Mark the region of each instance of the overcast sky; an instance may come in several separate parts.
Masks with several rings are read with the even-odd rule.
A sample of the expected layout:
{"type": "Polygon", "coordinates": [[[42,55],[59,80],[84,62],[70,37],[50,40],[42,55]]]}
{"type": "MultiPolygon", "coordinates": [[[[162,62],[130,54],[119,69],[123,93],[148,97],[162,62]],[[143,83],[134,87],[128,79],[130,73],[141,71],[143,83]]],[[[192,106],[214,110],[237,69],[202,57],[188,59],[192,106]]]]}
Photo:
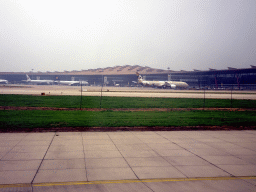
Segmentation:
{"type": "Polygon", "coordinates": [[[250,68],[250,65],[256,65],[256,0],[250,0],[117,0],[8,0],[0,0],[0,72],[10,72],[47,71],[82,70],[127,65],[133,65],[148,66],[153,68],[179,70],[209,70],[207,68],[224,69],[228,67],[243,68],[250,68]]]}

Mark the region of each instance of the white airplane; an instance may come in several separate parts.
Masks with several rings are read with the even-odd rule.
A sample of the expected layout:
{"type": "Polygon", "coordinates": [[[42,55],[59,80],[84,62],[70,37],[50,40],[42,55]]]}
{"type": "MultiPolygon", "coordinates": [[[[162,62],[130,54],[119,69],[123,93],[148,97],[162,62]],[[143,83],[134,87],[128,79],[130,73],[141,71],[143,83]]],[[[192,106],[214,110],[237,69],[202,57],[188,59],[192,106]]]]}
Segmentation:
{"type": "Polygon", "coordinates": [[[177,81],[149,81],[143,80],[142,76],[137,73],[136,73],[138,76],[138,84],[140,84],[144,86],[149,86],[161,88],[168,88],[168,87],[173,89],[178,88],[187,88],[188,86],[189,85],[185,82],[177,81]]]}
{"type": "Polygon", "coordinates": [[[21,80],[28,83],[43,84],[52,84],[55,82],[52,80],[31,80],[29,76],[26,74],[27,80],[21,80]]]}
{"type": "Polygon", "coordinates": [[[3,83],[8,84],[8,80],[0,79],[0,83],[3,83]]]}
{"type": "Polygon", "coordinates": [[[80,84],[84,85],[86,85],[90,84],[86,81],[55,81],[55,83],[66,85],[71,85],[69,86],[76,85],[82,85],[80,84]]]}

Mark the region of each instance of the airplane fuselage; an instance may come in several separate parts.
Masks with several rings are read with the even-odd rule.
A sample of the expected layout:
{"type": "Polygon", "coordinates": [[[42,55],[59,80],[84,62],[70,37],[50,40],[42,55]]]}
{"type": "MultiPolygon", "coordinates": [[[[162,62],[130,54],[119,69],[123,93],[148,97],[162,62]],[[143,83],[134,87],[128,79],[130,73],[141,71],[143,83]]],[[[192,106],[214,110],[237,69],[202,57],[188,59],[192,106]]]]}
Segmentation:
{"type": "Polygon", "coordinates": [[[0,79],[0,83],[3,83],[8,84],[8,80],[0,79]]]}
{"type": "Polygon", "coordinates": [[[165,88],[169,87],[170,88],[187,88],[188,86],[189,85],[185,82],[177,81],[149,81],[143,80],[143,78],[139,75],[138,79],[138,83],[144,86],[149,86],[154,87],[165,88]]]}
{"type": "Polygon", "coordinates": [[[29,76],[26,74],[27,80],[21,80],[28,83],[37,84],[52,84],[55,82],[52,80],[31,80],[29,76]]]}
{"type": "Polygon", "coordinates": [[[82,85],[88,85],[88,82],[86,81],[62,81],[46,80],[31,80],[29,76],[26,73],[27,80],[21,80],[28,83],[39,84],[56,84],[71,85],[80,85],[82,82],[82,85]]]}
{"type": "Polygon", "coordinates": [[[66,85],[80,85],[80,84],[84,85],[88,85],[88,82],[86,81],[55,81],[55,83],[66,85]]]}

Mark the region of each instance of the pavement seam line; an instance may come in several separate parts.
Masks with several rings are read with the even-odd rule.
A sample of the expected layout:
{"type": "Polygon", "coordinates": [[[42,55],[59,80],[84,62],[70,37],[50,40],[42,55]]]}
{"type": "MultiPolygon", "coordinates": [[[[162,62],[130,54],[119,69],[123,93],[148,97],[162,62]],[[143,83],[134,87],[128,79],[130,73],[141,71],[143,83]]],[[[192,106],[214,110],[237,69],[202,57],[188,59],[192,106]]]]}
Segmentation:
{"type": "MultiPolygon", "coordinates": [[[[3,156],[0,158],[0,161],[2,161],[2,160],[5,156],[11,152],[11,150],[13,150],[17,145],[18,147],[18,145],[28,134],[27,132],[26,136],[25,136],[15,145],[3,156]]],[[[18,153],[17,151],[16,153],[18,153]]]]}
{"type": "MultiPolygon", "coordinates": [[[[237,146],[241,147],[245,149],[250,149],[248,150],[254,151],[254,150],[247,148],[243,146],[241,146],[230,141],[227,141],[222,138],[222,139],[219,138],[215,136],[211,136],[214,138],[219,139],[230,144],[233,144],[237,146]]],[[[220,169],[226,172],[232,176],[237,177],[232,174],[226,171],[212,163],[208,161],[202,157],[199,156],[195,154],[195,155],[204,160],[215,166],[220,169]]],[[[227,152],[230,156],[237,158],[243,161],[247,162],[248,161],[246,161],[240,157],[235,156],[237,155],[231,154],[227,152]]],[[[209,146],[215,148],[213,149],[221,150],[221,151],[223,150],[217,147],[211,146],[204,142],[201,142],[209,146]]],[[[252,163],[248,162],[250,164],[253,165],[252,163]]],[[[203,134],[208,135],[208,134],[203,133],[203,134]]],[[[196,141],[198,140],[193,139],[196,141]]],[[[246,180],[243,181],[247,182],[246,180]]]]}
{"type": "MultiPolygon", "coordinates": [[[[142,184],[152,191],[155,192],[153,189],[151,189],[148,185],[147,186],[145,182],[142,182],[142,184]]],[[[131,132],[134,137],[135,135],[135,138],[139,139],[141,142],[141,139],[136,136],[133,132],[129,131],[130,132],[131,132]]],[[[134,171],[126,159],[125,160],[134,173],[135,173],[134,171]]],[[[142,179],[137,178],[140,180],[142,179]]],[[[136,174],[134,175],[138,176],[136,174]]],[[[146,142],[145,144],[147,145],[146,142]]],[[[144,143],[144,142],[143,141],[143,143],[144,143]]],[[[118,150],[119,150],[119,149],[118,148],[118,150]]],[[[121,153],[121,152],[120,151],[120,153],[121,153]]]]}
{"type": "MultiPolygon", "coordinates": [[[[120,151],[119,149],[113,141],[113,140],[109,135],[108,133],[108,135],[112,142],[115,146],[125,161],[130,168],[131,170],[138,179],[138,181],[142,181],[141,180],[137,175],[130,165],[126,159],[120,151]]],[[[147,188],[154,192],[154,191],[142,182],[147,188]]],[[[133,133],[132,135],[136,137],[133,133]]]]}
{"type": "Polygon", "coordinates": [[[186,151],[187,151],[200,158],[201,159],[202,159],[215,167],[227,173],[233,177],[236,177],[234,175],[221,168],[214,164],[208,161],[202,157],[196,154],[191,151],[190,151],[187,149],[172,141],[167,138],[165,138],[163,135],[164,138],[168,140],[174,144],[182,148],[186,151]]]}
{"type": "MultiPolygon", "coordinates": [[[[169,162],[162,156],[161,157],[166,161],[174,168],[179,172],[188,178],[189,177],[175,166],[173,165],[169,162]]],[[[178,146],[179,148],[180,146],[175,143],[171,141],[167,138],[162,135],[158,134],[158,132],[155,133],[160,136],[164,139],[170,142],[171,143],[172,143],[178,146]]],[[[149,147],[153,150],[150,146],[149,147]]],[[[157,151],[156,153],[158,154],[157,151]]]]}
{"type": "MultiPolygon", "coordinates": [[[[151,147],[147,144],[149,143],[143,143],[150,148],[151,148],[151,150],[155,152],[155,153],[159,155],[159,157],[160,157],[169,164],[170,164],[170,166],[174,168],[179,172],[181,173],[188,178],[188,176],[182,172],[169,162],[161,155],[151,147]]],[[[168,139],[161,135],[156,132],[155,134],[160,136],[164,139],[170,141],[168,139]]],[[[137,138],[143,142],[140,138],[137,137],[137,138]]]]}
{"type": "Polygon", "coordinates": [[[82,142],[83,147],[84,159],[85,164],[86,178],[88,182],[88,177],[86,165],[86,161],[85,150],[83,138],[83,135],[81,131],[80,134],[81,132],[82,142]]]}
{"type": "Polygon", "coordinates": [[[113,180],[93,181],[87,181],[67,182],[62,182],[42,183],[38,183],[30,184],[32,183],[16,184],[4,184],[0,185],[0,188],[22,187],[31,187],[49,186],[53,186],[72,185],[80,185],[99,184],[116,184],[121,183],[119,184],[126,183],[147,183],[153,182],[151,183],[162,182],[169,182],[188,181],[197,181],[216,180],[214,181],[223,180],[245,180],[256,179],[256,176],[242,176],[238,177],[205,177],[185,178],[169,178],[155,179],[151,179],[131,180],[113,180]]]}
{"type": "MultiPolygon", "coordinates": [[[[148,145],[149,144],[142,141],[144,140],[142,140],[135,135],[135,137],[139,139],[141,141],[147,146],[150,148],[151,148],[151,150],[155,152],[155,153],[159,155],[159,157],[160,157],[174,168],[179,172],[188,178],[187,175],[186,175],[179,170],[165,159],[164,158],[163,156],[162,156],[151,147],[148,145]]],[[[155,134],[160,136],[164,139],[166,139],[166,138],[156,132],[155,134]]],[[[149,188],[149,186],[145,184],[146,182],[146,179],[144,179],[145,181],[142,183],[145,185],[149,188]]],[[[167,140],[169,141],[168,138],[167,140]]]]}
{"type": "Polygon", "coordinates": [[[51,141],[48,147],[42,160],[33,178],[31,182],[32,187],[32,191],[33,191],[33,187],[32,183],[33,183],[35,178],[38,173],[41,166],[48,151],[56,135],[56,132],[55,132],[51,141]]]}

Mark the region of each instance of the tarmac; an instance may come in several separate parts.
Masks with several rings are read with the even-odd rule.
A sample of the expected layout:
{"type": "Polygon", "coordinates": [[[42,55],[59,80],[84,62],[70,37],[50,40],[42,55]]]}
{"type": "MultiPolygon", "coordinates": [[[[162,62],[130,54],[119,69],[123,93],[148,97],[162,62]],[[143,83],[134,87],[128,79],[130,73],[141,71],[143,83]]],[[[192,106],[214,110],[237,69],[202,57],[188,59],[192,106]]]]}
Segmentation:
{"type": "MultiPolygon", "coordinates": [[[[205,92],[202,90],[183,90],[163,89],[159,89],[140,87],[110,87],[88,86],[83,86],[82,89],[82,96],[97,96],[120,97],[144,97],[167,98],[187,98],[224,99],[235,99],[256,100],[256,91],[246,90],[206,90],[205,92]]],[[[17,94],[34,95],[38,95],[45,94],[46,96],[63,95],[81,96],[81,87],[77,86],[69,86],[47,85],[6,85],[4,86],[0,86],[0,94],[17,94]]]]}
{"type": "Polygon", "coordinates": [[[117,132],[58,132],[36,133],[0,133],[0,191],[29,191],[33,192],[44,191],[138,191],[142,192],[185,191],[256,191],[256,131],[249,130],[245,131],[169,131],[141,132],[137,131],[117,132]]]}

